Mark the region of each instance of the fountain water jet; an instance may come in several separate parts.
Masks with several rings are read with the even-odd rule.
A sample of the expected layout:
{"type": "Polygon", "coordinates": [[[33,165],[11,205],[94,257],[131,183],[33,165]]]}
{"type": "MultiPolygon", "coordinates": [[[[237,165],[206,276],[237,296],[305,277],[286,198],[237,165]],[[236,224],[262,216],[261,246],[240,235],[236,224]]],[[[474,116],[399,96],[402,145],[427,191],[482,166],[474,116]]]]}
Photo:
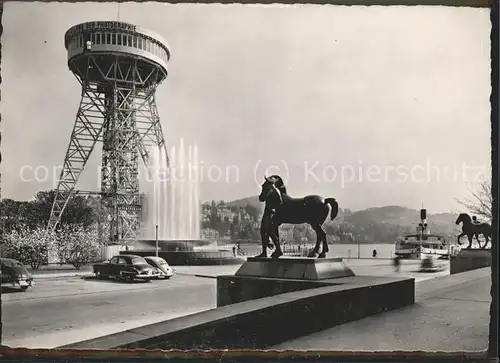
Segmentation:
{"type": "Polygon", "coordinates": [[[187,210],[188,226],[188,231],[191,230],[194,232],[193,225],[194,220],[193,219],[194,208],[193,207],[193,187],[194,187],[192,171],[193,165],[192,166],[193,154],[193,149],[190,144],[188,147],[188,169],[186,173],[185,177],[187,177],[188,189],[188,201],[187,205],[188,211],[187,210]]]}
{"type": "Polygon", "coordinates": [[[178,155],[174,146],[171,151],[171,159],[170,172],[168,172],[165,149],[154,147],[149,150],[151,168],[147,171],[146,178],[142,182],[145,202],[143,208],[143,226],[141,234],[142,239],[155,239],[155,226],[158,225],[158,239],[163,240],[200,240],[200,219],[199,182],[197,146],[187,145],[187,156],[184,142],[181,138],[178,155]]]}
{"type": "MultiPolygon", "coordinates": [[[[199,170],[198,149],[196,143],[193,148],[193,164],[194,166],[192,170],[194,175],[193,181],[194,185],[192,191],[193,189],[193,199],[198,202],[199,198],[199,194],[200,174],[199,170]]],[[[201,226],[199,222],[194,218],[192,227],[194,231],[195,235],[200,235],[200,230],[201,226]]],[[[194,203],[194,215],[200,216],[200,203],[194,203]]]]}
{"type": "MultiPolygon", "coordinates": [[[[169,212],[168,217],[169,221],[168,228],[168,238],[171,239],[177,235],[177,231],[175,222],[175,218],[174,216],[177,211],[175,207],[176,205],[176,196],[174,192],[174,188],[172,182],[168,183],[169,193],[170,199],[168,207],[169,212]]],[[[176,148],[177,147],[173,146],[171,152],[171,166],[177,164],[177,159],[176,148]]],[[[170,179],[174,178],[172,177],[173,171],[172,173],[170,179]]]]}
{"type": "MultiPolygon", "coordinates": [[[[185,194],[185,156],[184,141],[182,138],[180,142],[179,153],[179,161],[178,165],[172,167],[175,169],[177,168],[179,169],[177,173],[173,174],[172,183],[174,187],[178,194],[177,194],[179,201],[184,200],[185,194]]],[[[179,216],[178,225],[179,228],[178,235],[179,238],[184,239],[185,237],[186,211],[187,203],[180,202],[182,203],[178,203],[179,216]]]]}
{"type": "Polygon", "coordinates": [[[168,190],[169,192],[168,178],[167,157],[164,149],[162,148],[160,153],[160,157],[159,178],[158,182],[161,192],[158,199],[159,203],[159,216],[163,216],[162,217],[159,222],[159,230],[165,231],[164,234],[168,235],[168,221],[168,190]]]}
{"type": "Polygon", "coordinates": [[[182,138],[178,147],[173,146],[170,152],[170,169],[167,168],[167,159],[164,148],[155,147],[148,150],[151,168],[141,179],[141,187],[143,195],[143,212],[141,238],[134,249],[134,254],[145,256],[154,254],[156,243],[155,228],[158,224],[158,256],[165,258],[171,265],[200,264],[215,264],[242,263],[241,258],[234,257],[231,248],[219,248],[216,241],[200,240],[201,220],[199,190],[201,177],[197,145],[185,145],[182,138]]]}

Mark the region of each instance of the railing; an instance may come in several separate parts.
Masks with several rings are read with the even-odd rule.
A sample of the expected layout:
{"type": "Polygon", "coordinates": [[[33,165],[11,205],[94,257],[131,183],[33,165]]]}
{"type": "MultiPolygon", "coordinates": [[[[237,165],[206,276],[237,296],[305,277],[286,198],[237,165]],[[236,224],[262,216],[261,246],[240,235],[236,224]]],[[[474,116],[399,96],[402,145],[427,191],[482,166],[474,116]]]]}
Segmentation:
{"type": "MultiPolygon", "coordinates": [[[[290,245],[286,244],[281,246],[282,251],[285,256],[307,256],[308,252],[315,246],[313,244],[309,245],[310,244],[304,245],[290,245]]],[[[235,253],[239,256],[246,257],[251,257],[257,255],[261,253],[261,246],[256,244],[248,247],[248,245],[243,248],[237,248],[235,253]]]]}
{"type": "MultiPolygon", "coordinates": [[[[370,259],[374,258],[379,259],[390,259],[394,258],[394,250],[393,246],[382,248],[376,245],[368,244],[362,244],[357,246],[329,245],[330,249],[329,256],[334,257],[343,258],[347,260],[352,259],[370,259]],[[377,256],[373,258],[373,249],[377,250],[377,256]]],[[[295,244],[287,243],[281,245],[282,250],[286,256],[297,256],[306,257],[309,252],[314,248],[315,244],[313,243],[309,243],[295,244]]],[[[252,244],[242,244],[236,250],[236,255],[243,257],[254,257],[262,252],[260,243],[254,243],[252,244]]],[[[273,250],[267,251],[272,253],[273,250]]],[[[232,247],[233,245],[227,245],[232,247]]]]}

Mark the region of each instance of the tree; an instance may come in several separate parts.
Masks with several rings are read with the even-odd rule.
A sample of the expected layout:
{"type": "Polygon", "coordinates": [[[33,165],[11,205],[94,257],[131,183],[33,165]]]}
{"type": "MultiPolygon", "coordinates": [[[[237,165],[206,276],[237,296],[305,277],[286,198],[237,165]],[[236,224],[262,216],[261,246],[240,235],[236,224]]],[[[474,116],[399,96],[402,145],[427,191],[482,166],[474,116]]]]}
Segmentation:
{"type": "Polygon", "coordinates": [[[491,180],[485,179],[480,183],[476,190],[470,191],[471,195],[470,197],[463,200],[458,200],[456,201],[464,207],[474,215],[487,220],[491,222],[492,218],[492,204],[493,206],[491,180]]]}
{"type": "Polygon", "coordinates": [[[22,202],[20,202],[10,199],[4,199],[0,201],[1,219],[1,229],[3,233],[8,234],[20,224],[20,217],[19,210],[22,202]]]}
{"type": "Polygon", "coordinates": [[[20,203],[18,213],[19,213],[18,218],[18,224],[24,225],[30,229],[36,229],[42,225],[40,217],[37,211],[36,205],[34,201],[24,201],[20,203]]]}
{"type": "Polygon", "coordinates": [[[230,224],[230,228],[229,230],[231,237],[234,237],[236,233],[237,229],[234,223],[233,222],[230,224]]]}
{"type": "Polygon", "coordinates": [[[244,208],[245,212],[252,218],[255,220],[259,220],[261,214],[259,209],[249,204],[246,204],[244,208]]]}
{"type": "Polygon", "coordinates": [[[55,239],[55,235],[51,232],[47,232],[45,228],[38,227],[38,228],[31,230],[26,226],[22,226],[17,230],[11,231],[6,237],[3,253],[29,266],[33,269],[38,269],[42,264],[47,262],[49,252],[55,239]]]}
{"type": "Polygon", "coordinates": [[[216,207],[212,207],[209,217],[210,224],[210,228],[215,229],[217,229],[217,227],[216,227],[221,221],[222,220],[220,216],[216,207]]]}
{"type": "Polygon", "coordinates": [[[325,226],[323,228],[326,234],[332,236],[336,234],[338,229],[338,227],[336,227],[332,224],[325,224],[325,226]]]}
{"type": "Polygon", "coordinates": [[[307,241],[311,242],[316,241],[317,237],[315,232],[308,224],[305,229],[305,236],[307,239],[307,241]]]}
{"type": "Polygon", "coordinates": [[[251,239],[254,237],[253,228],[253,227],[249,221],[242,221],[240,227],[238,234],[238,237],[241,239],[251,239]]]}
{"type": "Polygon", "coordinates": [[[86,227],[82,224],[66,224],[61,226],[60,230],[57,233],[56,244],[57,252],[61,262],[64,263],[73,265],[76,269],[80,269],[80,267],[97,260],[100,255],[100,250],[101,246],[99,242],[97,225],[93,225],[89,227],[86,227]]]}
{"type": "Polygon", "coordinates": [[[214,229],[218,231],[221,236],[226,236],[230,234],[230,227],[231,223],[228,221],[223,221],[219,219],[219,220],[216,224],[215,228],[214,229]]]}
{"type": "Polygon", "coordinates": [[[293,225],[293,236],[292,238],[294,243],[299,243],[301,242],[302,236],[301,231],[298,225],[293,225]]]}
{"type": "MultiPolygon", "coordinates": [[[[61,224],[69,223],[68,224],[80,223],[85,226],[89,226],[97,220],[97,212],[92,208],[91,204],[92,200],[88,200],[80,195],[72,195],[69,200],[61,217],[61,224]]],[[[50,215],[56,191],[54,190],[47,191],[41,191],[36,194],[33,203],[34,212],[36,215],[39,222],[44,225],[47,225],[50,215]]]]}
{"type": "MultiPolygon", "coordinates": [[[[1,201],[2,215],[2,227],[6,228],[8,232],[17,225],[25,225],[30,229],[35,229],[39,227],[46,227],[49,219],[55,195],[55,190],[39,191],[31,201],[16,201],[5,199],[1,201]]],[[[97,220],[99,211],[94,208],[94,200],[85,198],[79,195],[73,195],[69,200],[62,215],[61,223],[81,223],[87,226],[91,225],[97,220]]]]}

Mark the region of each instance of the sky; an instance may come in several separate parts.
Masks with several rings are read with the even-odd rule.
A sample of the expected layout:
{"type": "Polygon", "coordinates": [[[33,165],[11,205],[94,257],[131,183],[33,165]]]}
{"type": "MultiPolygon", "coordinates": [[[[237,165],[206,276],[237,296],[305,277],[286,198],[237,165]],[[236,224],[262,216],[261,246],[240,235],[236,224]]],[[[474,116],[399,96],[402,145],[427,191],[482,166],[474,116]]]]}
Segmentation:
{"type": "MultiPolygon", "coordinates": [[[[0,106],[2,117],[2,197],[28,200],[38,191],[55,187],[80,101],[80,85],[67,67],[67,56],[63,41],[65,31],[76,23],[98,20],[121,20],[155,31],[168,41],[171,51],[168,77],[157,89],[157,102],[164,134],[168,145],[179,147],[180,140],[198,147],[201,169],[200,196],[202,200],[231,200],[259,194],[264,174],[278,174],[284,177],[290,196],[317,194],[338,199],[341,207],[355,210],[386,205],[399,205],[417,209],[423,205],[432,213],[458,210],[456,198],[464,199],[484,175],[490,176],[490,25],[488,9],[431,7],[374,7],[314,5],[250,5],[131,3],[93,3],[24,3],[6,2],[4,6],[2,45],[2,98],[0,106]]],[[[97,146],[80,178],[77,189],[98,191],[100,150],[97,146]]]]}

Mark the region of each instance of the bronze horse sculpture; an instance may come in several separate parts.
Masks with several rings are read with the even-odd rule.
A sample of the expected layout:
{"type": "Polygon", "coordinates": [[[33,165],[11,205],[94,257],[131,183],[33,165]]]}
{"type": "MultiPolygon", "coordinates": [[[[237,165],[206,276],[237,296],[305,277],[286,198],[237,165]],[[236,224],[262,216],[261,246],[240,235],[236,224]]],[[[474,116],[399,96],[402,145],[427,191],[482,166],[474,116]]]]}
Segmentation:
{"type": "Polygon", "coordinates": [[[271,257],[276,259],[283,255],[279,241],[279,226],[284,223],[295,224],[299,224],[308,223],[316,233],[317,237],[316,246],[309,252],[308,257],[315,257],[324,258],[329,250],[326,238],[326,234],[322,228],[322,225],[328,216],[333,220],[338,214],[338,204],[334,198],[324,198],[318,195],[310,195],[300,198],[294,198],[289,196],[285,186],[281,177],[277,175],[265,177],[261,192],[259,196],[259,201],[267,203],[265,209],[261,225],[262,253],[255,257],[267,257],[267,253],[266,249],[269,243],[269,236],[272,240],[276,248],[271,257]],[[322,242],[322,252],[317,256],[321,244],[322,242]]]}
{"type": "Polygon", "coordinates": [[[492,235],[491,225],[485,222],[477,224],[473,224],[471,217],[466,213],[461,213],[458,217],[456,221],[456,225],[462,223],[462,233],[457,236],[457,243],[461,246],[460,238],[464,236],[468,236],[469,244],[467,248],[471,248],[472,244],[473,236],[475,236],[478,241],[479,247],[485,249],[492,235]],[[485,244],[481,247],[478,237],[481,233],[485,239],[485,244]]]}

